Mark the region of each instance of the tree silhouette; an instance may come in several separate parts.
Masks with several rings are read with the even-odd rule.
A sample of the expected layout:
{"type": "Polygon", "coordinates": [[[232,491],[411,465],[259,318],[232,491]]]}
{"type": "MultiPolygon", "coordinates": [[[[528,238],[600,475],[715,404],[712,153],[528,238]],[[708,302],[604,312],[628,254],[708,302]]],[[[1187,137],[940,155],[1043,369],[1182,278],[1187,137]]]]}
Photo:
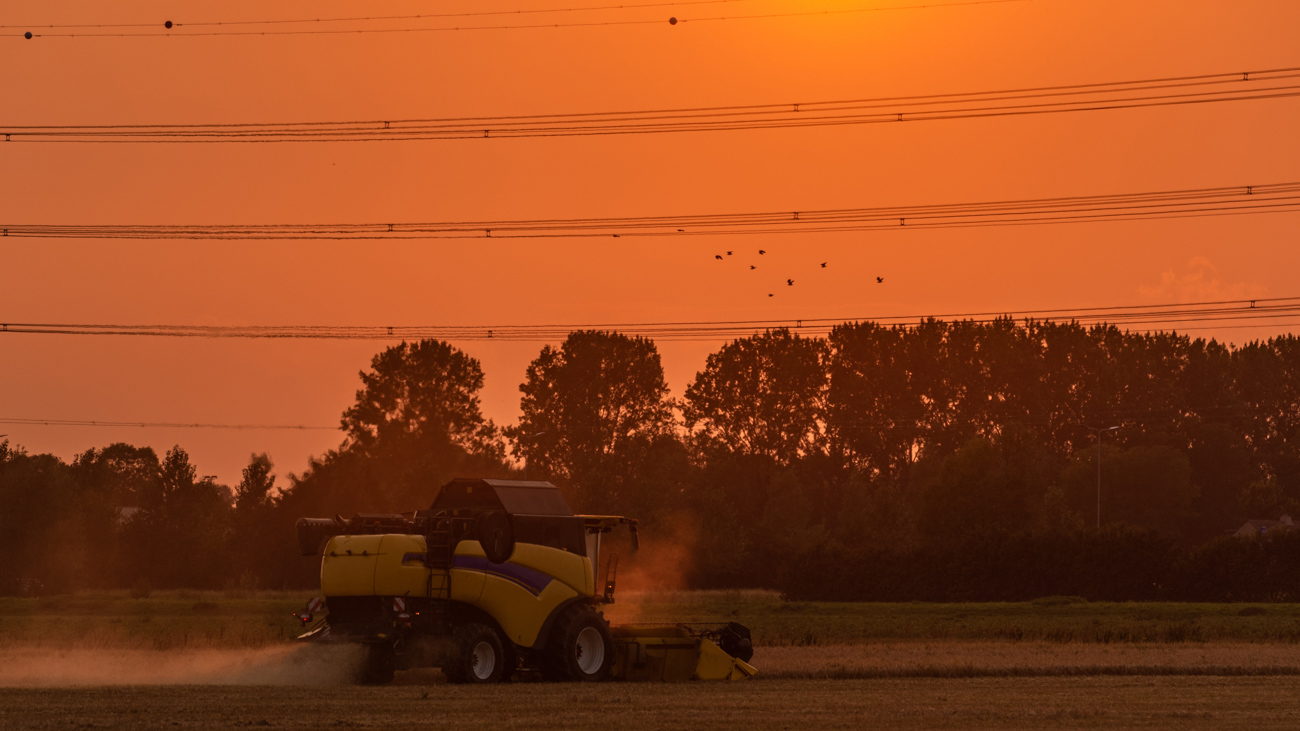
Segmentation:
{"type": "Polygon", "coordinates": [[[435,434],[471,453],[492,449],[496,433],[494,425],[482,416],[478,394],[483,385],[483,374],[479,362],[445,342],[428,339],[394,346],[372,358],[372,371],[360,373],[364,387],[356,392],[356,404],[343,413],[342,424],[352,445],[363,452],[375,453],[409,438],[435,434]]]}
{"type": "Polygon", "coordinates": [[[249,463],[242,471],[242,478],[235,490],[235,513],[252,513],[270,507],[273,503],[273,494],[276,478],[273,472],[274,465],[266,453],[251,455],[249,463]]]}
{"type": "Polygon", "coordinates": [[[481,414],[479,394],[484,380],[479,362],[445,342],[429,339],[393,346],[372,358],[372,371],[360,373],[363,387],[356,392],[356,402],[341,417],[346,439],[340,447],[310,461],[305,474],[292,479],[280,502],[285,512],[303,516],[365,511],[398,512],[428,507],[441,484],[460,475],[504,476],[504,449],[497,427],[481,414]]]}
{"type": "Polygon", "coordinates": [[[128,578],[147,579],[154,587],[197,587],[222,582],[227,574],[227,563],[222,555],[231,507],[231,491],[211,477],[200,478],[186,451],[178,445],[166,452],[156,479],[148,481],[140,494],[140,511],[123,526],[123,550],[126,563],[132,569],[128,578]]]}
{"type": "Polygon", "coordinates": [[[673,422],[672,405],[657,348],[649,339],[599,331],[579,331],[570,334],[559,348],[546,346],[528,368],[523,385],[519,426],[508,430],[515,456],[526,461],[530,477],[554,479],[567,489],[577,508],[608,511],[632,498],[626,492],[633,489],[639,462],[652,451],[670,449],[670,445],[651,446],[671,436],[673,422]]]}
{"type": "Polygon", "coordinates": [[[821,339],[800,337],[783,328],[733,341],[708,357],[705,367],[686,389],[684,414],[686,425],[706,449],[716,449],[739,454],[762,455],[785,464],[799,456],[823,451],[824,393],[827,381],[825,365],[828,353],[826,342],[821,339]]]}

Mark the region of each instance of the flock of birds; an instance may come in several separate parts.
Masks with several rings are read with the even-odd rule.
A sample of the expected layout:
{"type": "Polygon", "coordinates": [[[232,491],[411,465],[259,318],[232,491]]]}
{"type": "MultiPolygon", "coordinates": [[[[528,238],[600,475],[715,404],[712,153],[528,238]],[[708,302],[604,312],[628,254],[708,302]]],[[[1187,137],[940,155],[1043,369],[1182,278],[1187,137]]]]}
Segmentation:
{"type": "MultiPolygon", "coordinates": [[[[794,286],[795,282],[794,278],[787,278],[786,282],[787,286],[794,286]]],[[[725,260],[723,254],[715,254],[715,259],[719,261],[725,260]]],[[[880,276],[875,277],[877,284],[883,284],[884,278],[880,276]]],[[[820,262],[820,268],[828,268],[828,262],[820,262]]],[[[760,256],[766,254],[766,250],[760,249],[756,251],[760,256]]],[[[756,265],[750,263],[749,267],[750,271],[758,269],[756,265]]],[[[734,255],[734,250],[728,250],[724,253],[728,256],[734,255]]],[[[774,293],[768,293],[767,297],[775,297],[774,293]]]]}

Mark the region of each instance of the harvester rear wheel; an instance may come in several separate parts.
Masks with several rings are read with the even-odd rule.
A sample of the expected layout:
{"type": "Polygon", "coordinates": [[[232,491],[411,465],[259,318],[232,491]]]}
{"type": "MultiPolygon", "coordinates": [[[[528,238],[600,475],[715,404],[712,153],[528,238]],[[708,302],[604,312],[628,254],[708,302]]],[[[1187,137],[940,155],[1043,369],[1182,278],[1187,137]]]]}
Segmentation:
{"type": "Polygon", "coordinates": [[[613,643],[608,622],[590,606],[575,605],[568,609],[558,618],[546,645],[542,669],[547,680],[562,681],[597,682],[608,678],[613,658],[613,643]]]}
{"type": "Polygon", "coordinates": [[[373,644],[366,647],[366,654],[360,678],[362,684],[371,685],[382,685],[390,683],[394,679],[395,669],[395,650],[392,644],[373,644]]]}
{"type": "Polygon", "coordinates": [[[442,669],[449,682],[464,684],[484,684],[501,682],[511,674],[507,664],[508,659],[498,633],[492,628],[482,624],[470,623],[458,627],[454,633],[454,649],[451,657],[442,669]]]}

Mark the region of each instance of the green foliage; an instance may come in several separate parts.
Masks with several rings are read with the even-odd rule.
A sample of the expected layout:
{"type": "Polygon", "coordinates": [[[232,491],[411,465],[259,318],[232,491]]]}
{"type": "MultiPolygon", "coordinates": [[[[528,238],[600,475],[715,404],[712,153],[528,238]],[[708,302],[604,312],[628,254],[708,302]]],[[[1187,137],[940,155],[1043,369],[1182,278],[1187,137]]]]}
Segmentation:
{"type": "Polygon", "coordinates": [[[242,471],[242,479],[235,491],[235,508],[237,513],[246,514],[266,509],[272,505],[276,477],[273,472],[274,465],[269,456],[264,453],[251,455],[249,463],[242,471]]]}
{"type": "Polygon", "coordinates": [[[157,479],[149,482],[151,490],[142,494],[140,511],[122,525],[120,538],[122,569],[128,579],[146,579],[153,585],[163,587],[199,587],[221,578],[227,569],[223,554],[226,547],[231,497],[229,489],[217,484],[212,477],[199,478],[188,454],[176,445],[164,456],[157,479]]]}
{"type": "Polygon", "coordinates": [[[429,506],[439,485],[459,475],[504,476],[503,447],[496,426],[481,415],[479,395],[484,380],[479,362],[441,341],[425,340],[391,347],[373,358],[371,371],[361,373],[363,388],[356,392],[356,403],[344,413],[342,421],[347,440],[337,449],[310,461],[307,471],[292,480],[280,502],[287,551],[292,522],[298,516],[364,512],[398,512],[429,506]]]}
{"type": "Polygon", "coordinates": [[[148,447],[136,447],[123,443],[114,443],[100,450],[90,449],[74,458],[72,468],[84,492],[106,505],[117,506],[141,507],[145,495],[161,491],[157,484],[161,474],[161,465],[154,450],[148,447]]]}
{"type": "Polygon", "coordinates": [[[372,371],[360,373],[364,388],[356,392],[356,404],[343,413],[342,424],[353,449],[374,456],[398,447],[408,441],[434,435],[470,452],[482,452],[494,449],[495,427],[481,415],[478,393],[483,386],[483,374],[479,362],[444,342],[433,339],[390,347],[373,358],[372,371]]]}
{"type": "Polygon", "coordinates": [[[0,451],[0,593],[57,593],[70,587],[72,581],[83,578],[84,558],[89,547],[80,534],[88,517],[76,509],[76,484],[65,464],[51,455],[30,455],[3,442],[0,451]]]}
{"type": "Polygon", "coordinates": [[[657,513],[655,502],[673,484],[673,475],[662,473],[661,464],[684,464],[684,458],[671,435],[673,423],[672,405],[657,348],[649,339],[599,331],[572,332],[558,349],[547,345],[528,367],[522,393],[519,426],[507,430],[515,456],[525,462],[531,479],[552,479],[565,490],[576,510],[605,513],[634,507],[657,513]]]}
{"type": "Polygon", "coordinates": [[[828,352],[825,340],[800,337],[783,328],[731,342],[708,357],[705,368],[686,389],[684,414],[686,429],[694,431],[705,450],[720,450],[767,457],[781,463],[787,463],[801,456],[817,453],[824,449],[822,429],[826,375],[825,364],[828,352]]]}
{"type": "Polygon", "coordinates": [[[1054,472],[1050,457],[1031,433],[1018,427],[999,434],[995,442],[975,438],[943,461],[938,476],[924,493],[922,526],[934,539],[954,539],[990,531],[1016,531],[1033,524],[1035,515],[1043,501],[1046,482],[1054,472]]]}
{"type": "MultiPolygon", "coordinates": [[[[1127,449],[1103,446],[1101,455],[1102,475],[1101,504],[1103,525],[1118,523],[1148,527],[1176,535],[1186,528],[1192,517],[1196,492],[1191,482],[1190,467],[1186,453],[1169,447],[1157,446],[1138,446],[1127,449]]],[[[1083,515],[1095,518],[1097,494],[1097,451],[1081,450],[1059,476],[1074,509],[1083,515]]]]}
{"type": "Polygon", "coordinates": [[[610,332],[578,332],[538,353],[523,382],[520,424],[501,431],[479,411],[483,374],[476,360],[442,341],[403,342],[376,355],[342,421],[343,442],[279,485],[269,455],[253,455],[235,491],[203,476],[179,446],[164,455],[122,443],[85,451],[71,463],[0,444],[0,592],[49,593],[76,587],[127,587],[142,579],[161,589],[183,586],[312,586],[317,562],[297,556],[292,527],[297,517],[410,510],[427,506],[438,486],[455,476],[527,476],[556,480],[579,511],[626,514],[643,519],[647,538],[672,536],[691,560],[679,567],[688,586],[769,586],[814,596],[955,599],[1071,595],[1099,598],[1205,597],[1277,600],[1294,594],[1288,539],[1249,544],[1214,539],[1250,520],[1300,512],[1300,338],[1287,336],[1234,348],[1171,333],[1136,334],[1110,326],[999,321],[924,322],[908,327],[846,322],[821,340],[780,329],[730,342],[709,357],[678,405],[670,398],[655,343],[610,332]],[[1101,449],[1103,530],[1095,531],[1098,436],[1087,428],[1111,425],[1101,449]],[[853,579],[837,582],[806,567],[841,564],[853,579]],[[506,462],[506,442],[523,464],[506,462]]]}
{"type": "Polygon", "coordinates": [[[1183,563],[1179,584],[1173,594],[1178,598],[1217,601],[1288,602],[1300,600],[1300,531],[1288,531],[1262,538],[1244,538],[1225,536],[1193,549],[1183,563]]]}
{"type": "Polygon", "coordinates": [[[286,549],[290,532],[283,515],[278,509],[274,464],[266,454],[253,454],[243,471],[241,481],[235,490],[234,508],[230,520],[230,539],[227,551],[226,577],[238,575],[239,579],[227,578],[227,590],[233,581],[245,590],[255,588],[265,579],[280,578],[283,574],[275,569],[284,562],[266,561],[268,557],[286,549]]]}
{"type": "Polygon", "coordinates": [[[1112,527],[1097,531],[1074,533],[979,533],[960,541],[922,544],[910,550],[826,543],[809,546],[791,558],[778,585],[790,599],[832,601],[1028,601],[1037,597],[1056,595],[1081,596],[1091,600],[1122,601],[1150,601],[1169,594],[1168,584],[1176,579],[1180,553],[1173,542],[1156,532],[1125,527],[1112,527]],[[812,572],[807,567],[824,567],[812,572]]]}
{"type": "Polygon", "coordinates": [[[1243,486],[1238,493],[1238,503],[1245,514],[1256,516],[1279,516],[1285,514],[1300,515],[1300,503],[1286,493],[1276,477],[1269,477],[1253,481],[1243,486]]]}

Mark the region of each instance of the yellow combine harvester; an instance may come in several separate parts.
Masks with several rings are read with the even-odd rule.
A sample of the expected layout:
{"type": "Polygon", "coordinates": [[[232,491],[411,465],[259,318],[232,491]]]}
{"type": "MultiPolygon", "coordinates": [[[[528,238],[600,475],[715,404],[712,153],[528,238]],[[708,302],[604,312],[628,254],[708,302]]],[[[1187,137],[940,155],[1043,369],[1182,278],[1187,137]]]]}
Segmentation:
{"type": "Polygon", "coordinates": [[[303,555],[322,554],[321,594],[297,615],[304,625],[316,623],[300,640],[359,643],[368,647],[362,682],[387,683],[398,669],[439,666],[451,683],[489,683],[505,681],[520,673],[567,681],[634,680],[742,679],[753,675],[751,633],[738,623],[697,629],[682,625],[610,625],[596,607],[614,602],[617,555],[608,558],[602,593],[596,591],[602,534],[627,526],[635,551],[637,521],[619,516],[574,516],[559,490],[548,482],[458,479],[442,487],[430,509],[407,514],[362,514],[349,519],[300,519],[296,530],[303,555]]]}

